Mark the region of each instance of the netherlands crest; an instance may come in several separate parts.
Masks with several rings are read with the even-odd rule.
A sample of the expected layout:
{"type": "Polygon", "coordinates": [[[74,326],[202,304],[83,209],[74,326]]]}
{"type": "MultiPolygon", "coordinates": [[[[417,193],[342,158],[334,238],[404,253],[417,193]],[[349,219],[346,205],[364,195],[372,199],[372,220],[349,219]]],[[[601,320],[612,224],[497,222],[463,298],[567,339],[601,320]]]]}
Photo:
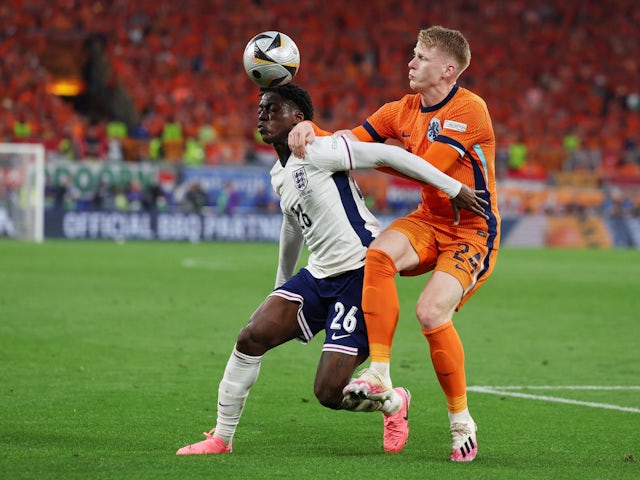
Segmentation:
{"type": "Polygon", "coordinates": [[[308,180],[305,168],[303,166],[292,173],[294,182],[297,189],[301,191],[304,191],[308,185],[308,180]]]}
{"type": "Polygon", "coordinates": [[[440,121],[438,118],[433,118],[430,122],[427,132],[427,139],[432,143],[439,134],[441,132],[442,128],[440,121]]]}

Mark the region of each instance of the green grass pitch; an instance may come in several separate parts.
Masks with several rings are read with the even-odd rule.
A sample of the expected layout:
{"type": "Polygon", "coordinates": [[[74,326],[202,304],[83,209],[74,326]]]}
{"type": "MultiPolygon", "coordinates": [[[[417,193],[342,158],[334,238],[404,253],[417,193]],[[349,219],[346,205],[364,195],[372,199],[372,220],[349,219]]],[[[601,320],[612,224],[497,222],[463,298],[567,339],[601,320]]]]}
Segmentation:
{"type": "Polygon", "coordinates": [[[640,479],[640,252],[628,250],[503,250],[492,278],[454,318],[466,350],[470,408],[479,426],[479,456],[471,465],[448,462],[449,444],[445,403],[434,376],[424,341],[414,317],[414,302],[425,278],[400,278],[401,318],[394,344],[392,374],[396,384],[409,386],[413,395],[410,439],[403,453],[391,456],[382,452],[382,422],[380,414],[336,412],[322,408],[313,397],[313,380],[322,342],[319,338],[306,347],[294,341],[267,354],[236,434],[233,455],[176,457],[177,448],[199,440],[214,424],[217,385],[238,331],[272,287],[277,253],[276,244],[101,242],[48,241],[40,245],[5,240],[0,243],[0,479],[169,479],[352,478],[367,479],[640,479]]]}

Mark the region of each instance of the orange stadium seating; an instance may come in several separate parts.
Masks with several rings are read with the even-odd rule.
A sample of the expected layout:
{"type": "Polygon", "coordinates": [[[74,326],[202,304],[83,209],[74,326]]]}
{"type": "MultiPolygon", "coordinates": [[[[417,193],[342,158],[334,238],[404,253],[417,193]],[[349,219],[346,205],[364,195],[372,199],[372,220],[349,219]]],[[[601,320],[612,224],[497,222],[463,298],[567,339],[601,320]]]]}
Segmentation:
{"type": "MultiPolygon", "coordinates": [[[[381,104],[408,92],[407,65],[419,28],[437,23],[464,31],[472,46],[473,60],[460,82],[486,98],[493,119],[498,143],[499,175],[544,176],[561,170],[586,170],[602,174],[639,175],[640,167],[640,9],[636,0],[618,0],[612,3],[521,0],[511,2],[452,0],[444,4],[414,0],[356,0],[345,5],[327,1],[318,9],[313,2],[238,0],[140,0],[135,2],[96,0],[7,0],[0,5],[0,76],[1,80],[0,141],[42,140],[49,149],[79,158],[86,156],[89,131],[100,132],[99,144],[105,145],[108,121],[116,119],[127,123],[129,141],[124,142],[125,160],[155,159],[164,153],[174,163],[186,154],[183,141],[166,141],[155,157],[148,147],[150,138],[158,138],[167,122],[180,123],[184,138],[195,138],[204,126],[216,134],[207,141],[204,163],[242,163],[254,145],[257,88],[245,75],[240,61],[246,41],[259,31],[278,29],[288,33],[302,49],[302,66],[295,81],[308,89],[314,98],[317,122],[327,130],[357,126],[381,104]],[[78,97],[55,95],[55,88],[83,85],[94,95],[79,108],[78,97]],[[513,144],[526,146],[524,163],[514,163],[508,154],[513,144]]],[[[97,155],[106,157],[108,149],[100,148],[97,155]]]]}

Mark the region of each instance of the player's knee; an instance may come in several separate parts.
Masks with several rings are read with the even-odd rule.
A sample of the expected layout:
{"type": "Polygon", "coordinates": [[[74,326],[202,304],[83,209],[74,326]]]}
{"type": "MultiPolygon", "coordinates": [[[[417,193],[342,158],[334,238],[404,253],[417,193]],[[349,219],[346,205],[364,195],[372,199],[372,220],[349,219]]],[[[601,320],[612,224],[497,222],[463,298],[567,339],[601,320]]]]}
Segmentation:
{"type": "Polygon", "coordinates": [[[453,312],[450,306],[438,303],[437,301],[431,301],[429,302],[419,302],[416,308],[416,316],[423,330],[431,330],[451,319],[453,312]]]}
{"type": "Polygon", "coordinates": [[[272,347],[267,340],[267,339],[260,335],[250,322],[249,324],[242,328],[242,329],[239,333],[236,341],[237,349],[243,353],[253,356],[261,356],[272,347]]]}
{"type": "Polygon", "coordinates": [[[416,308],[416,316],[422,329],[425,330],[431,330],[438,322],[440,318],[440,313],[437,308],[434,307],[433,304],[421,304],[419,303],[416,308]]]}
{"type": "Polygon", "coordinates": [[[338,387],[329,383],[316,381],[314,388],[315,395],[320,404],[325,407],[331,409],[338,409],[342,403],[343,396],[342,392],[342,388],[338,387]]]}

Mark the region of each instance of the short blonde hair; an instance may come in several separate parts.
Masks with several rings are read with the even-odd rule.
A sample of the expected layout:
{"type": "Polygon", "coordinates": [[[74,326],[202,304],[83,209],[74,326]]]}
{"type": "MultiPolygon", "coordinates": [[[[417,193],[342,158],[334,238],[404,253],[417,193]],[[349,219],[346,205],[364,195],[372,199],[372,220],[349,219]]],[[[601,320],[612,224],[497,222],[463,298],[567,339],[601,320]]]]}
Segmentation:
{"type": "Polygon", "coordinates": [[[449,55],[457,62],[459,70],[458,76],[469,66],[471,59],[471,53],[469,43],[460,31],[446,28],[441,26],[433,26],[421,30],[418,35],[418,42],[429,48],[435,47],[444,53],[449,55]]]}

